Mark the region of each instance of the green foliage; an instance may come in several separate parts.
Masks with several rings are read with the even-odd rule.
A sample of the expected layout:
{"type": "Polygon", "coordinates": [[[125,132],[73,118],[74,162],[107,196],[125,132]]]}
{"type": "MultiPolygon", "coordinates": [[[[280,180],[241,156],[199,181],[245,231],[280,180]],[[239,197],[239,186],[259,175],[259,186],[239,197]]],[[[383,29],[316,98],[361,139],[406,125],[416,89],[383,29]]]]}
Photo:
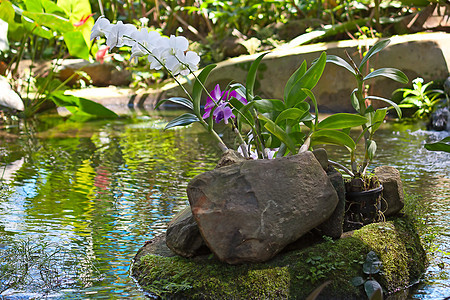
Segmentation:
{"type": "Polygon", "coordinates": [[[93,19],[89,18],[91,11],[89,0],[60,0],[55,2],[48,0],[27,0],[23,2],[17,1],[13,2],[5,1],[0,2],[0,18],[8,23],[8,37],[11,48],[8,55],[9,59],[7,75],[15,84],[14,88],[20,92],[24,100],[25,108],[23,115],[27,118],[39,111],[46,101],[52,101],[58,106],[64,106],[72,113],[71,120],[81,121],[96,118],[107,118],[118,117],[115,113],[92,101],[72,96],[64,95],[65,83],[61,82],[55,78],[55,70],[58,66],[58,60],[64,56],[67,50],[71,56],[85,59],[89,59],[90,30],[93,24],[93,19]],[[33,68],[33,63],[44,58],[53,60],[50,70],[43,75],[35,76],[33,68]],[[18,74],[19,65],[24,58],[29,58],[33,62],[28,74],[18,74]],[[74,24],[84,18],[88,18],[84,24],[74,24]],[[20,76],[25,76],[20,81],[16,79],[20,76]],[[25,82],[22,87],[19,82],[25,82]]]}
{"type": "MultiPolygon", "coordinates": [[[[327,61],[335,64],[344,68],[353,74],[356,80],[356,87],[352,92],[350,96],[350,102],[354,108],[361,117],[366,118],[367,122],[360,125],[363,133],[357,140],[364,138],[365,147],[364,148],[364,162],[358,167],[356,163],[356,156],[355,154],[356,148],[351,148],[347,146],[350,152],[351,160],[351,176],[357,175],[358,173],[365,174],[368,166],[375,155],[377,147],[373,138],[374,134],[384,120],[386,113],[385,108],[375,110],[370,104],[370,100],[380,100],[392,106],[396,111],[400,119],[402,114],[399,106],[391,100],[375,96],[364,96],[365,81],[382,76],[401,83],[407,83],[409,78],[400,70],[393,68],[382,68],[368,72],[368,74],[363,74],[364,70],[368,69],[367,65],[371,57],[383,50],[391,41],[387,39],[378,42],[365,53],[359,65],[358,66],[347,53],[350,63],[337,56],[327,55],[327,61]]],[[[344,131],[340,131],[347,135],[349,134],[344,131]]]]}
{"type": "Polygon", "coordinates": [[[425,148],[428,150],[433,151],[443,151],[449,153],[450,153],[450,137],[446,137],[440,141],[433,143],[429,143],[425,144],[425,148]]]}
{"type": "Polygon", "coordinates": [[[434,82],[431,81],[423,85],[423,78],[417,78],[413,80],[413,89],[405,88],[401,88],[394,91],[393,94],[398,93],[402,93],[402,99],[398,106],[402,108],[411,108],[415,109],[413,116],[413,118],[422,119],[428,119],[433,112],[441,105],[445,105],[448,100],[445,96],[445,91],[438,89],[429,89],[434,82]]]}

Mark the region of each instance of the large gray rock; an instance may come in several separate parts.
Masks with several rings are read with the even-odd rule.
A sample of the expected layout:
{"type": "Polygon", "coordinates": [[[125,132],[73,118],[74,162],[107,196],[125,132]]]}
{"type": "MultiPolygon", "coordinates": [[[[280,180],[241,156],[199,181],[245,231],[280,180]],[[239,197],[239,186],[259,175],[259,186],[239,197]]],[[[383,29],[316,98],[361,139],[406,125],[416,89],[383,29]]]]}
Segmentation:
{"type": "Polygon", "coordinates": [[[194,219],[189,205],[175,216],[168,225],[165,238],[167,247],[177,254],[184,257],[192,257],[202,253],[202,249],[206,246],[199,231],[197,224],[194,219]]]}
{"type": "Polygon", "coordinates": [[[287,245],[297,239],[329,218],[335,209],[338,202],[338,197],[333,186],[319,163],[311,152],[306,152],[301,154],[273,160],[250,160],[216,169],[196,176],[188,185],[187,192],[193,215],[199,227],[201,233],[207,245],[216,255],[220,260],[232,264],[267,261],[279,252],[287,245]]]}
{"type": "Polygon", "coordinates": [[[385,199],[381,201],[381,210],[385,216],[389,216],[394,215],[402,209],[404,205],[404,200],[403,187],[399,171],[395,168],[390,166],[375,167],[374,173],[378,178],[380,182],[383,186],[383,199],[385,199]]]}
{"type": "Polygon", "coordinates": [[[331,182],[338,195],[339,201],[333,213],[330,218],[321,224],[316,228],[321,235],[328,236],[335,239],[339,239],[343,233],[343,228],[345,208],[345,187],[343,177],[341,173],[331,166],[328,167],[327,175],[331,182]]]}

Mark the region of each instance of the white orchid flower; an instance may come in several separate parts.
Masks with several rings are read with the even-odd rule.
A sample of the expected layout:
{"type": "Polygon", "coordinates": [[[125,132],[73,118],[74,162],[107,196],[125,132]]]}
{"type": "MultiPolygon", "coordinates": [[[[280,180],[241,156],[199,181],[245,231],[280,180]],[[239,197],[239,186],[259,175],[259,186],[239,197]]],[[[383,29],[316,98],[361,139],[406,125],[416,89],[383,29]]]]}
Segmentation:
{"type": "Polygon", "coordinates": [[[102,16],[100,16],[96,21],[91,31],[90,41],[91,39],[91,41],[99,37],[106,35],[106,33],[110,31],[113,26],[110,22],[109,20],[102,16]]]}
{"type": "Polygon", "coordinates": [[[106,39],[106,44],[112,49],[115,47],[129,46],[133,46],[135,42],[129,37],[138,30],[135,26],[131,24],[125,24],[124,25],[122,21],[118,21],[116,25],[115,23],[109,31],[105,33],[106,39]]]}
{"type": "Polygon", "coordinates": [[[130,60],[135,57],[139,57],[144,56],[150,54],[152,50],[156,48],[156,46],[161,39],[161,35],[155,31],[148,31],[144,28],[139,31],[136,31],[132,33],[131,37],[135,42],[132,47],[130,60]]]}
{"type": "Polygon", "coordinates": [[[152,51],[151,55],[148,56],[148,60],[150,64],[150,69],[159,70],[166,64],[167,56],[167,52],[165,48],[156,48],[152,51]]]}
{"type": "Polygon", "coordinates": [[[174,56],[170,57],[167,61],[167,65],[168,69],[172,71],[174,75],[180,74],[183,75],[189,75],[190,71],[194,71],[198,70],[198,63],[200,62],[200,58],[197,53],[193,52],[194,51],[189,51],[185,53],[179,50],[174,56]]]}

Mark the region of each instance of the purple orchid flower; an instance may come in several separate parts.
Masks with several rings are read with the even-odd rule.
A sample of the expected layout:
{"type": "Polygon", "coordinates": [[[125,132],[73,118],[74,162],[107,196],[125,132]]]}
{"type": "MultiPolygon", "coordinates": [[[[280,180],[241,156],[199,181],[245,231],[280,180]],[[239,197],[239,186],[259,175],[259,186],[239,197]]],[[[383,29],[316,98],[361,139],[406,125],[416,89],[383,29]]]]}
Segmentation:
{"type": "Polygon", "coordinates": [[[221,91],[219,84],[217,84],[212,92],[210,93],[211,97],[208,97],[205,107],[205,112],[203,116],[203,120],[207,118],[211,115],[211,111],[213,111],[213,119],[218,123],[223,120],[227,125],[230,118],[235,118],[235,116],[232,112],[232,109],[228,105],[230,99],[235,98],[242,102],[244,104],[248,103],[246,99],[239,94],[235,90],[229,91],[221,91]],[[213,109],[214,107],[217,107],[213,110],[213,109]]]}

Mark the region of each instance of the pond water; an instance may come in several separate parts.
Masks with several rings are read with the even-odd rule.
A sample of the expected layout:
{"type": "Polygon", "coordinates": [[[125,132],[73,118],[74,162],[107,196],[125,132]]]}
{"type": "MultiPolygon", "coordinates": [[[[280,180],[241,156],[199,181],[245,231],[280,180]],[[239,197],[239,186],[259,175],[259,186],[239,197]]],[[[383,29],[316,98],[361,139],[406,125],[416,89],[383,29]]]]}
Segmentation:
{"type": "MultiPolygon", "coordinates": [[[[7,299],[31,299],[47,296],[53,299],[108,299],[113,298],[146,299],[129,275],[130,263],[136,252],[146,241],[163,232],[174,213],[178,212],[188,203],[185,189],[189,180],[197,174],[213,168],[220,154],[200,127],[162,131],[164,119],[160,116],[135,115],[121,120],[84,123],[63,123],[55,116],[27,125],[27,131],[11,125],[0,132],[0,250],[9,255],[0,257],[0,295],[7,299]],[[14,287],[12,279],[6,280],[8,272],[18,272],[24,280],[14,287]]],[[[402,299],[441,299],[450,295],[450,256],[449,222],[450,218],[450,154],[426,151],[423,147],[424,142],[442,138],[449,133],[427,132],[420,125],[386,124],[378,136],[379,151],[374,166],[380,161],[398,168],[402,175],[406,192],[416,201],[425,204],[427,213],[424,218],[430,225],[423,235],[432,254],[430,266],[423,280],[411,289],[408,296],[403,294],[402,299]]],[[[346,152],[331,147],[334,156],[346,152]]]]}

